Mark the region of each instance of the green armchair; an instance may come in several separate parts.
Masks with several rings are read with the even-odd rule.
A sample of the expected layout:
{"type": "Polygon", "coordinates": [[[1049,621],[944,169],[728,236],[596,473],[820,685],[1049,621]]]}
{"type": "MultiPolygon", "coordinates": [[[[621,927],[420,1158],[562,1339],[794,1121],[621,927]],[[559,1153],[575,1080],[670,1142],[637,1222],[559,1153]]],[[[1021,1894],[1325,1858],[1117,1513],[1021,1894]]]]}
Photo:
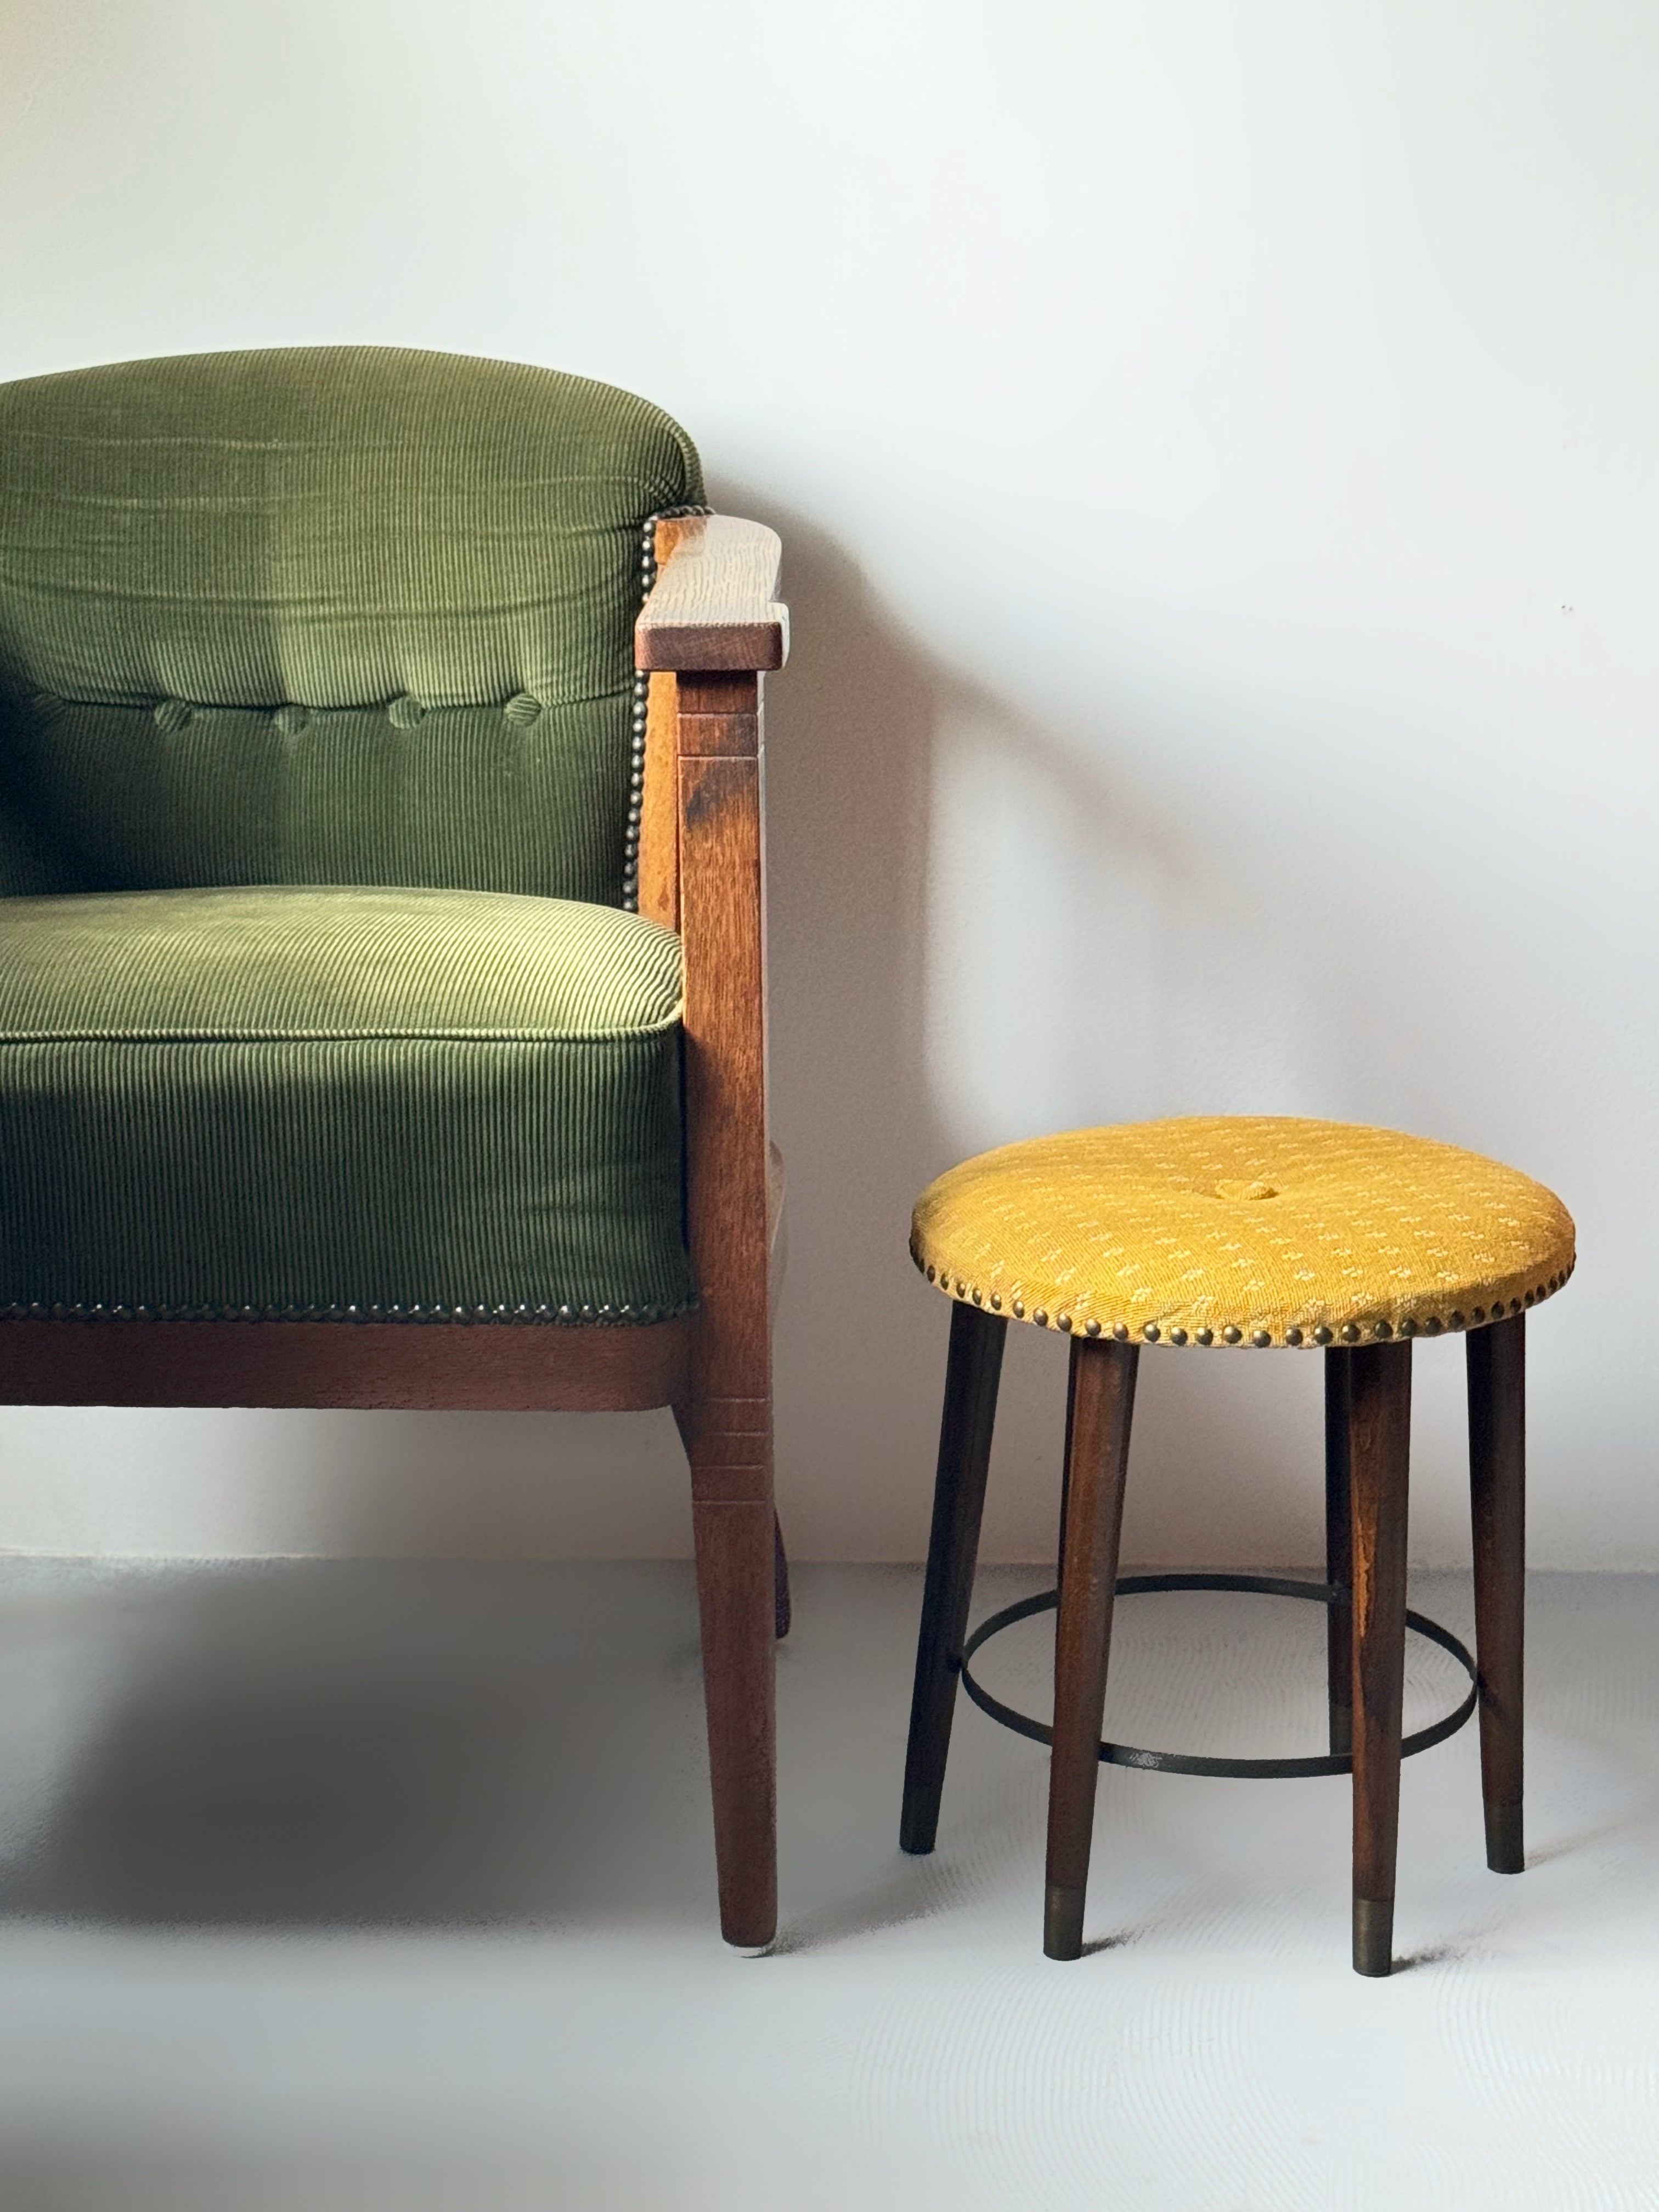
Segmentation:
{"type": "Polygon", "coordinates": [[[765,1093],[760,675],[784,660],[775,536],[704,510],[698,458],[682,430],[647,402],[601,385],[528,367],[399,349],[343,348],[226,354],[100,367],[0,386],[0,1403],[673,1409],[690,1462],[723,1933],[758,1947],[775,1932],[773,1638],[784,1607],[772,1499],[769,1283],[775,1213],[765,1093]]]}

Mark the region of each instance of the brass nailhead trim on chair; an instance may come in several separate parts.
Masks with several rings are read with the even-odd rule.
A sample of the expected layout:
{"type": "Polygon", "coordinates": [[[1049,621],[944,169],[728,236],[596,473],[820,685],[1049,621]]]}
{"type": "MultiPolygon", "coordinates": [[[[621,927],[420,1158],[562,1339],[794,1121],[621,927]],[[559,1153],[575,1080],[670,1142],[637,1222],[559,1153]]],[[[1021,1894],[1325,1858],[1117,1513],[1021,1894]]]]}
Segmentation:
{"type": "MultiPolygon", "coordinates": [[[[622,907],[628,911],[637,911],[639,856],[649,694],[649,672],[635,671],[633,680],[629,801],[625,834],[622,907]]],[[[653,587],[657,574],[655,541],[658,521],[711,514],[714,511],[705,504],[662,508],[644,520],[640,543],[640,578],[641,606],[653,587]]]]}
{"type": "Polygon", "coordinates": [[[342,1322],[394,1322],[409,1324],[469,1324],[476,1322],[572,1326],[649,1325],[671,1320],[696,1310],[696,1300],[676,1305],[517,1305],[379,1304],[374,1303],[255,1306],[141,1304],[50,1302],[0,1304],[0,1319],[120,1321],[272,1321],[342,1322]]]}

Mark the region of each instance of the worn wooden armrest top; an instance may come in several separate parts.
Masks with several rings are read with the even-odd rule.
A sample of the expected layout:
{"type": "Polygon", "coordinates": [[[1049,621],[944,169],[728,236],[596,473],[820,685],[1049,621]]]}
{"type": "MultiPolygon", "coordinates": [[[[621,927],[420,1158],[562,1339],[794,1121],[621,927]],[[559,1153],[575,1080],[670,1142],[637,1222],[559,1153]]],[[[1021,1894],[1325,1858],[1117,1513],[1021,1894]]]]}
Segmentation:
{"type": "Polygon", "coordinates": [[[643,671],[761,672],[781,668],[788,651],[787,608],[774,599],[782,550],[777,534],[763,526],[733,517],[714,515],[676,520],[674,537],[635,625],[635,665],[643,671]]]}

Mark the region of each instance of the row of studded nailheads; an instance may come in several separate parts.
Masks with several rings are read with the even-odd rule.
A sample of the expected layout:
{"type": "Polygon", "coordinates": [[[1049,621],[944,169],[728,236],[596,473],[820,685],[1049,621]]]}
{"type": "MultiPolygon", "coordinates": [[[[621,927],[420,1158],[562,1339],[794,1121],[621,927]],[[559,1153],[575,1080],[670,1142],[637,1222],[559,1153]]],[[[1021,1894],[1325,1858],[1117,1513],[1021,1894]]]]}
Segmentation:
{"type": "Polygon", "coordinates": [[[451,1306],[443,1304],[204,1306],[188,1308],[124,1304],[34,1303],[0,1306],[0,1316],[9,1319],[319,1321],[357,1322],[374,1321],[580,1324],[653,1323],[672,1319],[691,1310],[688,1305],[539,1304],[451,1306]]]}
{"type": "MultiPolygon", "coordinates": [[[[636,671],[634,676],[629,799],[625,838],[623,905],[627,911],[637,911],[639,853],[646,757],[650,672],[636,671]]],[[[711,514],[714,510],[702,504],[663,508],[647,518],[642,526],[640,544],[641,597],[642,605],[656,582],[656,526],[659,520],[711,514]]]]}
{"type": "MultiPolygon", "coordinates": [[[[219,712],[236,710],[200,708],[182,699],[170,698],[160,702],[153,709],[153,719],[165,732],[176,732],[186,728],[198,712],[219,712]]],[[[308,727],[317,710],[298,703],[287,703],[266,711],[277,732],[284,737],[299,736],[308,727]]],[[[389,721],[398,729],[407,730],[416,727],[431,710],[427,703],[410,695],[392,700],[384,709],[389,721]]],[[[543,711],[542,702],[528,693],[520,693],[505,702],[499,710],[510,720],[521,726],[535,720],[543,711]]]]}
{"type": "MultiPolygon", "coordinates": [[[[1323,1348],[1336,1342],[1352,1346],[1368,1336],[1374,1340],[1437,1335],[1448,1328],[1456,1331],[1516,1316],[1562,1288],[1573,1271],[1571,1265],[1522,1297],[1472,1308],[1468,1314],[1455,1309],[1446,1317],[1407,1318],[1396,1328],[1384,1318],[1368,1325],[1351,1322],[1334,1330],[1324,1325],[1305,1333],[1298,1327],[1289,1328],[1279,1340],[1267,1328],[1250,1332],[1248,1341],[1256,1348],[1271,1348],[1277,1341],[1292,1349],[1309,1344],[1323,1348]]],[[[1206,1348],[1218,1341],[1234,1346],[1246,1340],[1246,1332],[1231,1324],[1217,1332],[1206,1328],[1190,1333],[1178,1327],[1165,1330],[1149,1322],[1139,1332],[1147,1343],[1164,1341],[1180,1347],[1190,1341],[1206,1348]]],[[[1003,1303],[1000,1292],[988,1296],[958,1278],[953,1286],[949,1275],[929,1263],[925,1269],[927,1279],[949,1295],[1000,1313],[1003,1303]]],[[[1119,1320],[1108,1329],[1096,1318],[1085,1322],[1082,1334],[1091,1339],[1108,1334],[1121,1343],[1131,1339],[1131,1326],[1119,1320]]],[[[1057,1314],[1052,1324],[1065,1334],[1074,1327],[1071,1314],[1057,1314]]],[[[1048,1310],[1037,1307],[1029,1316],[1038,1328],[1051,1325],[1048,1310]]],[[[1008,1309],[1015,1320],[1024,1320],[1028,1314],[1024,1302],[1015,1299],[1008,1309]]]]}

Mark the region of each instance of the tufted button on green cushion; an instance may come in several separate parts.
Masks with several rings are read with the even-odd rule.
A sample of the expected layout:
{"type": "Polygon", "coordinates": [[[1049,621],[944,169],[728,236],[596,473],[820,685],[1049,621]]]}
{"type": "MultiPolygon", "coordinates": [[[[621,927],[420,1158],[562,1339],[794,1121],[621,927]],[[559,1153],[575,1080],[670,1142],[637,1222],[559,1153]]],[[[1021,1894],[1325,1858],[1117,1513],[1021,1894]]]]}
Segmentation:
{"type": "Polygon", "coordinates": [[[119,363],[0,385],[0,893],[260,882],[434,884],[621,902],[627,850],[632,659],[641,525],[657,510],[702,501],[701,466],[686,434],[647,401],[596,382],[534,367],[392,348],[291,348],[119,363]]]}
{"type": "Polygon", "coordinates": [[[678,939],[646,919],[594,904],[487,891],[270,886],[0,899],[0,1308],[131,1308],[177,1316],[264,1311],[452,1316],[459,1307],[605,1310],[622,1320],[681,1310],[692,1295],[682,1233],[678,939]]]}

